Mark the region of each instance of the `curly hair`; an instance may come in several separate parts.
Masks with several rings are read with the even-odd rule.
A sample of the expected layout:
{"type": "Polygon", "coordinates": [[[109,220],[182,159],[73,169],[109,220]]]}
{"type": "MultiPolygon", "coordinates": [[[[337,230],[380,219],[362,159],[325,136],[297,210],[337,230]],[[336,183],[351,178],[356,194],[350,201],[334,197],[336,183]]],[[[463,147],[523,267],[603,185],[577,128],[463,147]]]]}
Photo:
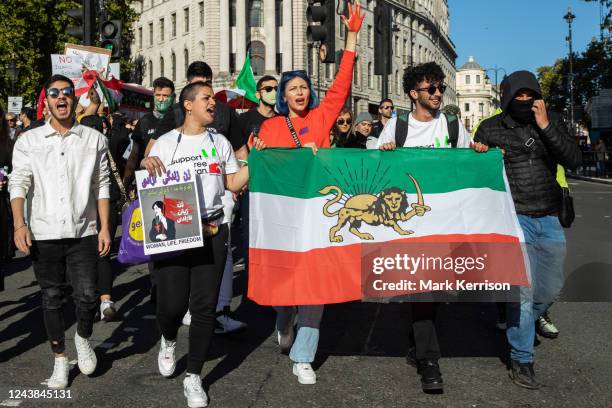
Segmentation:
{"type": "Polygon", "coordinates": [[[403,75],[403,88],[405,93],[410,97],[410,91],[416,88],[420,82],[426,80],[432,82],[443,82],[445,78],[445,74],[439,65],[434,62],[429,62],[406,68],[403,75]]]}

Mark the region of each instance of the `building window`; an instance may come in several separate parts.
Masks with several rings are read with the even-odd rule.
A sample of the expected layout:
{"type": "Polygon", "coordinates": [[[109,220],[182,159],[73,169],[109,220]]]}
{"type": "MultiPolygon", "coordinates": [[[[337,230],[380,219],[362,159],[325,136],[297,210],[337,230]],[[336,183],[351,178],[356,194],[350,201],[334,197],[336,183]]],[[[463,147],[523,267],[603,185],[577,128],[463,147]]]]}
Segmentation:
{"type": "Polygon", "coordinates": [[[470,110],[470,105],[469,103],[465,103],[464,106],[464,110],[465,112],[469,112],[470,110]]]}
{"type": "Polygon", "coordinates": [[[465,84],[467,85],[471,84],[471,80],[470,75],[466,75],[465,78],[465,84]]]}
{"type": "Polygon", "coordinates": [[[172,13],[171,16],[171,34],[172,38],[176,37],[177,33],[176,24],[176,13],[172,13]]]}
{"type": "Polygon", "coordinates": [[[258,41],[254,41],[250,43],[248,48],[250,52],[251,62],[253,73],[256,76],[263,75],[265,70],[265,46],[262,42],[258,41]]]}
{"type": "Polygon", "coordinates": [[[408,40],[405,38],[403,41],[403,62],[404,64],[408,64],[409,51],[408,48],[408,40]]]}
{"type": "Polygon", "coordinates": [[[164,77],[164,58],[162,57],[160,57],[160,76],[164,77]]]}
{"type": "Polygon", "coordinates": [[[468,131],[470,130],[470,120],[469,118],[465,118],[465,126],[468,131]]]}
{"type": "Polygon", "coordinates": [[[165,26],[164,22],[165,22],[164,18],[161,18],[159,23],[160,35],[160,41],[163,42],[164,40],[165,30],[165,26]]]}
{"type": "Polygon", "coordinates": [[[263,27],[263,4],[262,0],[249,0],[249,27],[263,27]]]}
{"type": "Polygon", "coordinates": [[[149,23],[149,46],[153,46],[153,23],[149,23]]]}
{"type": "Polygon", "coordinates": [[[139,27],[138,30],[138,48],[141,49],[142,49],[143,31],[142,27],[139,27]]]}
{"type": "Polygon", "coordinates": [[[359,64],[357,63],[354,64],[353,79],[353,83],[354,85],[358,85],[359,83],[358,72],[358,68],[359,64]]]}
{"type": "Polygon", "coordinates": [[[277,53],[276,56],[276,71],[277,73],[281,73],[282,71],[282,53],[277,53]]]}
{"type": "Polygon", "coordinates": [[[231,53],[230,56],[230,73],[235,73],[236,71],[236,55],[235,53],[231,53]]]}
{"type": "Polygon", "coordinates": [[[201,58],[205,60],[206,58],[205,49],[205,45],[203,41],[199,41],[198,45],[199,47],[200,54],[200,58],[201,58]]]}
{"type": "Polygon", "coordinates": [[[185,79],[187,76],[187,72],[189,65],[189,53],[188,49],[184,49],[184,67],[185,79]]]}
{"type": "Polygon", "coordinates": [[[484,112],[484,103],[479,103],[479,113],[482,115],[484,112]]]}
{"type": "Polygon", "coordinates": [[[396,88],[396,92],[394,92],[398,95],[401,95],[401,82],[400,77],[399,70],[396,70],[395,75],[396,88]]]}
{"type": "Polygon", "coordinates": [[[152,60],[149,60],[148,66],[149,80],[149,85],[152,86],[154,79],[153,67],[153,63],[152,60]]]}
{"type": "Polygon", "coordinates": [[[172,52],[171,57],[171,77],[172,81],[176,81],[176,56],[174,52],[172,52]]]}
{"type": "Polygon", "coordinates": [[[184,11],[184,28],[185,26],[184,32],[187,33],[188,33],[190,28],[189,25],[190,21],[189,16],[189,8],[185,8],[184,11]]]}
{"type": "Polygon", "coordinates": [[[338,34],[339,38],[344,39],[345,37],[345,26],[342,19],[342,16],[338,16],[337,18],[336,25],[338,28],[338,34]]]}
{"type": "Polygon", "coordinates": [[[396,35],[394,39],[394,51],[395,55],[399,56],[400,52],[399,47],[399,36],[396,35]]]}
{"type": "Polygon", "coordinates": [[[276,0],[275,3],[275,15],[276,27],[280,27],[283,26],[283,0],[276,0]]]}
{"type": "Polygon", "coordinates": [[[480,75],[476,75],[476,84],[480,84],[481,82],[481,77],[480,75]]]}
{"type": "Polygon", "coordinates": [[[377,88],[380,92],[382,89],[382,77],[380,75],[376,75],[377,83],[377,88]]]}
{"type": "Polygon", "coordinates": [[[367,74],[367,78],[368,86],[371,90],[372,89],[374,88],[373,77],[374,75],[373,70],[373,66],[372,62],[370,62],[368,63],[367,74]]]}
{"type": "Polygon", "coordinates": [[[235,27],[236,25],[236,0],[230,0],[229,4],[230,6],[229,14],[230,24],[231,27],[235,27]]]}
{"type": "Polygon", "coordinates": [[[368,46],[371,48],[373,48],[374,44],[374,40],[373,29],[371,25],[368,25],[367,28],[367,38],[368,46]]]}
{"type": "Polygon", "coordinates": [[[205,21],[204,16],[205,18],[204,11],[204,2],[200,2],[198,3],[199,15],[199,25],[200,27],[204,27],[205,21]]]}

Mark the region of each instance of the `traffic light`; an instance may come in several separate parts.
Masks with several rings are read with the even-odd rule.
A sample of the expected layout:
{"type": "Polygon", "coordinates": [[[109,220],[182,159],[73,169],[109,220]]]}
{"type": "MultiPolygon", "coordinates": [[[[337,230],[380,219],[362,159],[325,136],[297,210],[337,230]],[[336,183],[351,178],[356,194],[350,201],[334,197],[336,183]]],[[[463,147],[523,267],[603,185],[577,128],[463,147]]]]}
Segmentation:
{"type": "Polygon", "coordinates": [[[74,0],[81,4],[81,7],[73,9],[69,9],[66,11],[67,15],[79,24],[75,26],[68,26],[65,31],[70,35],[79,39],[85,45],[93,45],[93,35],[92,31],[95,21],[95,14],[93,8],[93,0],[74,0]]]}
{"type": "Polygon", "coordinates": [[[309,4],[307,10],[307,18],[309,25],[307,29],[307,41],[311,43],[314,42],[320,42],[320,60],[324,63],[335,63],[335,24],[336,20],[335,9],[335,0],[322,0],[316,1],[308,0],[309,4]]]}
{"type": "Polygon", "coordinates": [[[384,2],[377,2],[374,12],[374,71],[375,75],[389,74],[391,72],[392,62],[392,50],[391,46],[392,42],[392,22],[390,6],[384,2]]]}
{"type": "Polygon", "coordinates": [[[102,22],[100,26],[101,36],[101,42],[100,44],[101,48],[105,48],[111,50],[111,57],[116,58],[121,57],[121,37],[122,25],[121,20],[108,20],[102,22]]]}

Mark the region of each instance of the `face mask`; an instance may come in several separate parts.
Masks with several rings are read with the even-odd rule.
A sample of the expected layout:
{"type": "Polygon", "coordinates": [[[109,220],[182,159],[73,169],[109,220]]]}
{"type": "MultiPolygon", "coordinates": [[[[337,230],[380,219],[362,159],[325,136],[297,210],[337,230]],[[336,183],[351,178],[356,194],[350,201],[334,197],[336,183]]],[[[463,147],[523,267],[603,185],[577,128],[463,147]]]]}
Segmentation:
{"type": "Polygon", "coordinates": [[[174,102],[174,95],[170,95],[166,100],[162,101],[155,100],[155,110],[163,114],[167,112],[174,102]]]}
{"type": "Polygon", "coordinates": [[[261,100],[266,104],[272,106],[274,106],[276,102],[276,90],[275,90],[268,92],[263,92],[261,100]]]}
{"type": "Polygon", "coordinates": [[[509,108],[509,112],[512,118],[521,123],[527,123],[533,118],[534,114],[531,109],[534,103],[534,99],[523,100],[519,100],[513,99],[510,104],[509,108]]]}

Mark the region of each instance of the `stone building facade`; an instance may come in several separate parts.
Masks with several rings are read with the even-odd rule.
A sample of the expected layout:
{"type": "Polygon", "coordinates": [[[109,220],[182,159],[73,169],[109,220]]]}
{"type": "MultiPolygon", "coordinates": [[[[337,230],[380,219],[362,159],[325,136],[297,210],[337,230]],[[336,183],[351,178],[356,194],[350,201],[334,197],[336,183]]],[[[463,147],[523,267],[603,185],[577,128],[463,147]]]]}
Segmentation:
{"type": "MultiPolygon", "coordinates": [[[[132,56],[142,56],[144,60],[144,76],[142,84],[149,87],[156,77],[165,76],[175,81],[178,90],[186,84],[185,72],[190,61],[203,60],[210,64],[215,75],[215,88],[231,86],[241,68],[249,49],[255,77],[267,74],[278,75],[285,70],[306,69],[323,96],[335,76],[337,67],[333,64],[317,64],[316,52],[306,41],[306,18],[307,0],[140,0],[132,3],[141,18],[134,24],[135,38],[132,48],[132,56]]],[[[399,109],[410,109],[411,105],[402,88],[402,74],[405,67],[427,61],[437,61],[443,68],[449,88],[443,102],[456,104],[455,87],[455,47],[449,36],[449,14],[447,0],[391,0],[393,24],[392,43],[393,55],[392,73],[389,77],[388,95],[399,109]]],[[[359,38],[358,49],[358,60],[355,67],[353,89],[350,102],[356,111],[374,110],[381,98],[382,82],[380,76],[374,74],[374,14],[375,0],[361,0],[362,9],[366,16],[359,38]]],[[[345,32],[340,16],[336,14],[336,50],[343,49],[345,32]]]]}
{"type": "Polygon", "coordinates": [[[486,74],[486,70],[477,63],[471,55],[467,62],[458,69],[456,76],[457,97],[458,103],[461,113],[461,118],[467,130],[472,131],[477,124],[483,119],[493,114],[500,104],[500,100],[499,93],[495,85],[491,84],[490,80],[486,74]]]}

